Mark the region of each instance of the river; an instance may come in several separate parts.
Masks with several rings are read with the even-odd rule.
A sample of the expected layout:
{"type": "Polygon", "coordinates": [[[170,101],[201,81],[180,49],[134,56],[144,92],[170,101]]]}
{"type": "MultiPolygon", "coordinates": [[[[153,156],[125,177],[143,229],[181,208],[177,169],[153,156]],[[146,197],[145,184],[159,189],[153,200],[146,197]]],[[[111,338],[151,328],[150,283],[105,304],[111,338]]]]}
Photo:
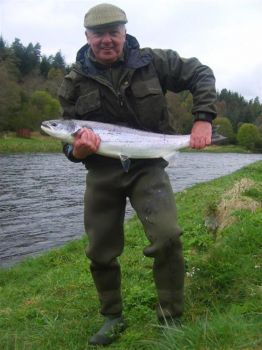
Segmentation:
{"type": "MultiPolygon", "coordinates": [[[[83,197],[86,171],[83,165],[69,162],[62,154],[14,154],[12,155],[0,155],[0,175],[1,179],[0,194],[0,267],[6,267],[11,266],[29,256],[36,255],[51,248],[60,246],[67,242],[82,236],[84,232],[83,221],[83,197]]],[[[177,153],[174,165],[167,168],[172,184],[174,192],[180,191],[197,183],[207,181],[230,173],[248,164],[262,159],[262,154],[239,154],[227,153],[223,154],[205,153],[177,153]]],[[[132,209],[128,203],[126,214],[126,219],[133,215],[132,209]]]]}

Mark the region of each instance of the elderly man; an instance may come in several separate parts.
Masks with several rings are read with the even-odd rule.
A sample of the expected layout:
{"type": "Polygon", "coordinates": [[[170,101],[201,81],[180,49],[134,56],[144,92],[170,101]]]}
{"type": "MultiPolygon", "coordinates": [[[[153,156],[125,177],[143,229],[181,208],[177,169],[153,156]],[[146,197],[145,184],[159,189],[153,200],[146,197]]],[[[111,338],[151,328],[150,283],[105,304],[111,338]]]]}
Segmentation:
{"type": "MultiPolygon", "coordinates": [[[[167,162],[161,158],[157,159],[132,159],[129,170],[125,172],[119,160],[105,157],[95,154],[100,145],[100,137],[89,130],[84,128],[79,131],[73,146],[64,144],[64,153],[72,162],[83,162],[88,170],[86,185],[84,219],[89,242],[86,254],[91,261],[90,267],[101,305],[101,312],[105,317],[105,321],[100,330],[89,339],[89,343],[95,345],[108,345],[115,339],[115,330],[122,331],[126,326],[122,315],[121,276],[120,268],[117,259],[123,251],[124,239],[123,224],[125,212],[126,198],[129,197],[131,203],[143,225],[149,244],[144,250],[145,256],[153,258],[153,274],[158,296],[157,315],[160,322],[179,319],[183,311],[183,298],[184,264],[180,238],[181,232],[176,222],[176,209],[171,186],[165,170],[167,162]]],[[[137,40],[126,32],[127,17],[123,10],[111,4],[100,4],[90,9],[84,18],[85,33],[88,43],[79,50],[75,65],[72,70],[65,78],[59,91],[59,95],[64,117],[120,124],[161,133],[174,133],[171,116],[166,105],[165,94],[167,90],[178,92],[188,89],[193,95],[193,126],[191,136],[191,147],[201,148],[211,143],[211,122],[216,117],[215,102],[216,98],[215,79],[210,68],[201,64],[196,58],[183,59],[174,51],[148,48],[140,49],[137,40]]]]}

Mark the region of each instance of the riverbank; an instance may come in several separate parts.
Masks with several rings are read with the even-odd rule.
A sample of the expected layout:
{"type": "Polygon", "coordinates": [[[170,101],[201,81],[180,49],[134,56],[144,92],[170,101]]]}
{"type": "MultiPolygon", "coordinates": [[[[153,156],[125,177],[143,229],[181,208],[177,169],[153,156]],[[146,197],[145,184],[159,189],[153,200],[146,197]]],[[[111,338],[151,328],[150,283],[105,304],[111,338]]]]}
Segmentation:
{"type": "MultiPolygon", "coordinates": [[[[121,260],[123,279],[123,294],[126,316],[129,326],[118,342],[107,348],[120,350],[209,349],[261,349],[261,301],[261,263],[258,252],[261,248],[262,196],[262,162],[260,161],[222,178],[195,186],[176,194],[179,217],[179,224],[184,228],[183,241],[187,265],[185,299],[186,306],[182,330],[174,332],[170,329],[164,329],[156,326],[154,307],[156,301],[155,292],[152,280],[151,261],[142,255],[142,248],[147,245],[140,223],[135,217],[126,224],[126,248],[121,260]]],[[[89,272],[84,250],[87,241],[85,237],[35,259],[31,259],[8,270],[0,270],[0,342],[3,349],[30,349],[35,350],[72,349],[85,349],[87,337],[98,328],[102,320],[97,311],[98,305],[95,291],[89,272]]]]}
{"type": "Polygon", "coordinates": [[[253,153],[244,147],[237,145],[212,145],[210,146],[209,146],[199,150],[200,149],[185,148],[179,151],[184,152],[201,152],[220,153],[241,153],[245,154],[246,153],[248,154],[253,153]]]}
{"type": "Polygon", "coordinates": [[[0,137],[0,154],[27,153],[57,152],[61,152],[62,147],[61,142],[50,137],[41,135],[40,133],[34,132],[30,138],[26,138],[16,137],[14,133],[11,133],[4,136],[0,137]]]}
{"type": "MultiPolygon", "coordinates": [[[[16,137],[14,133],[11,133],[4,136],[0,137],[0,154],[22,153],[57,152],[61,152],[61,142],[50,137],[41,135],[40,133],[34,132],[31,138],[24,138],[16,137]]],[[[236,145],[223,145],[219,146],[213,145],[200,150],[188,148],[181,150],[183,152],[202,152],[225,153],[252,153],[243,147],[236,145]]]]}

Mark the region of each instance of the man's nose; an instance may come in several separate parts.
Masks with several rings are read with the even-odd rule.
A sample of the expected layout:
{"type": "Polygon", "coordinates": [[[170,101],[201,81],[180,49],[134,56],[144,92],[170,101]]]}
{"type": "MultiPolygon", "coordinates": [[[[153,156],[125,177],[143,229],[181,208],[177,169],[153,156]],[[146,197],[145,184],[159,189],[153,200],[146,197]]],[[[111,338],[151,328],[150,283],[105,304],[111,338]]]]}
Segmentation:
{"type": "Polygon", "coordinates": [[[112,41],[112,37],[111,37],[110,33],[104,33],[102,39],[103,42],[106,43],[111,42],[112,41]]]}

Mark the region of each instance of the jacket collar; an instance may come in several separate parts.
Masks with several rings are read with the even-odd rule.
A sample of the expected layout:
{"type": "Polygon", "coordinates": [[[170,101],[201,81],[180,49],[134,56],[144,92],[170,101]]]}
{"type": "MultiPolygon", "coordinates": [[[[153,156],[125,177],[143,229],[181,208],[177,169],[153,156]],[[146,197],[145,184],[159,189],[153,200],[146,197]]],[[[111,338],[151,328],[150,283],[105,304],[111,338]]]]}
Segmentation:
{"type": "MultiPolygon", "coordinates": [[[[126,36],[126,41],[124,47],[124,64],[126,68],[137,69],[145,66],[149,64],[152,60],[152,56],[148,53],[142,53],[139,49],[139,44],[136,38],[128,34],[126,36]]],[[[78,68],[80,64],[81,69],[85,74],[94,75],[98,74],[101,70],[107,67],[97,63],[92,59],[90,59],[90,46],[87,44],[80,48],[81,49],[77,52],[76,61],[76,65],[78,68]]]]}

